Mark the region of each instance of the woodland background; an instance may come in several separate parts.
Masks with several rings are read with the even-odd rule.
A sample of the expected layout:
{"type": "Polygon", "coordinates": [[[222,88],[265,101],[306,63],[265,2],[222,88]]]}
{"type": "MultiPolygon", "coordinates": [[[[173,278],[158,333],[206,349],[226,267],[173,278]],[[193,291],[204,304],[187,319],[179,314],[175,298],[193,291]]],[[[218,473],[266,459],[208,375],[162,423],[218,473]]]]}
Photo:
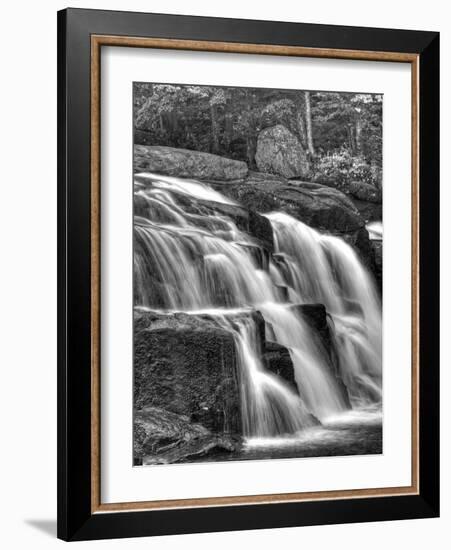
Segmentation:
{"type": "Polygon", "coordinates": [[[344,190],[350,182],[355,181],[381,188],[382,182],[382,114],[383,96],[372,94],[242,88],[221,88],[206,86],[135,83],[134,96],[135,145],[161,145],[207,152],[246,162],[251,170],[256,168],[255,156],[259,131],[276,123],[282,123],[300,142],[309,157],[309,181],[325,183],[344,190]]]}

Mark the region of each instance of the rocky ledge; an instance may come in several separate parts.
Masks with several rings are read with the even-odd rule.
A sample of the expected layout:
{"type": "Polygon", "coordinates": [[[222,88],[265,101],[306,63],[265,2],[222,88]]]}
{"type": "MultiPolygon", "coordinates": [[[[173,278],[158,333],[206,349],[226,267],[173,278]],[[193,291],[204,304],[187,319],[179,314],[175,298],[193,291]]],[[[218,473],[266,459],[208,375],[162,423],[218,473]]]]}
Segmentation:
{"type": "Polygon", "coordinates": [[[222,181],[240,180],[247,176],[248,168],[246,163],[212,154],[190,150],[159,146],[134,145],[134,172],[151,172],[163,175],[185,178],[192,178],[201,180],[222,181]]]}

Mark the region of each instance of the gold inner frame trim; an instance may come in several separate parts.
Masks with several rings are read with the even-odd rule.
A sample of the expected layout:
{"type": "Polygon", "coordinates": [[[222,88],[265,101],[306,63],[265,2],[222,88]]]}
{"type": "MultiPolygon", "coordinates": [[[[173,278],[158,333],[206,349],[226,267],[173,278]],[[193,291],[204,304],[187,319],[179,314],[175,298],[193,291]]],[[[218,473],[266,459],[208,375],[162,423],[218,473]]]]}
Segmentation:
{"type": "Polygon", "coordinates": [[[257,44],[101,35],[91,35],[91,265],[91,513],[103,513],[123,511],[261,504],[395,496],[419,494],[419,269],[419,58],[417,54],[355,50],[348,50],[257,44]],[[307,492],[162,500],[154,501],[101,503],[100,446],[100,224],[101,177],[100,172],[101,147],[100,138],[100,86],[101,78],[100,55],[102,46],[129,47],[270,55],[409,63],[411,67],[412,112],[411,116],[412,182],[411,206],[412,210],[412,248],[411,252],[412,298],[412,377],[411,400],[412,404],[411,441],[412,478],[410,486],[307,492]]]}

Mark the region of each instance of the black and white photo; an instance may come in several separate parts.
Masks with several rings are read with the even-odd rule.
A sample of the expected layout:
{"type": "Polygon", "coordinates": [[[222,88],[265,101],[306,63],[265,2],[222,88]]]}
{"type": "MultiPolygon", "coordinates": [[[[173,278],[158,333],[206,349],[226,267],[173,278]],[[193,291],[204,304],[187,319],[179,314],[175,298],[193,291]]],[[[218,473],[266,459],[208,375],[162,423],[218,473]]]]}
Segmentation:
{"type": "Polygon", "coordinates": [[[381,322],[382,252],[382,94],[218,87],[134,82],[134,465],[186,462],[376,454],[382,452],[382,341],[381,322]]]}

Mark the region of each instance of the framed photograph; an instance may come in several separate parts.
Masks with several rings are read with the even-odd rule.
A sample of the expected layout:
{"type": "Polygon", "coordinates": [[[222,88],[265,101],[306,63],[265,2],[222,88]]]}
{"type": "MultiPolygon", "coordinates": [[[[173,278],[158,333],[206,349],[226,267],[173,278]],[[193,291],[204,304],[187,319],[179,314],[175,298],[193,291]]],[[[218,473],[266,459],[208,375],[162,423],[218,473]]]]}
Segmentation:
{"type": "Polygon", "coordinates": [[[430,32],[70,9],[58,13],[58,199],[59,203],[58,536],[65,540],[78,540],[431,517],[439,515],[438,205],[439,201],[439,34],[430,32]]]}

